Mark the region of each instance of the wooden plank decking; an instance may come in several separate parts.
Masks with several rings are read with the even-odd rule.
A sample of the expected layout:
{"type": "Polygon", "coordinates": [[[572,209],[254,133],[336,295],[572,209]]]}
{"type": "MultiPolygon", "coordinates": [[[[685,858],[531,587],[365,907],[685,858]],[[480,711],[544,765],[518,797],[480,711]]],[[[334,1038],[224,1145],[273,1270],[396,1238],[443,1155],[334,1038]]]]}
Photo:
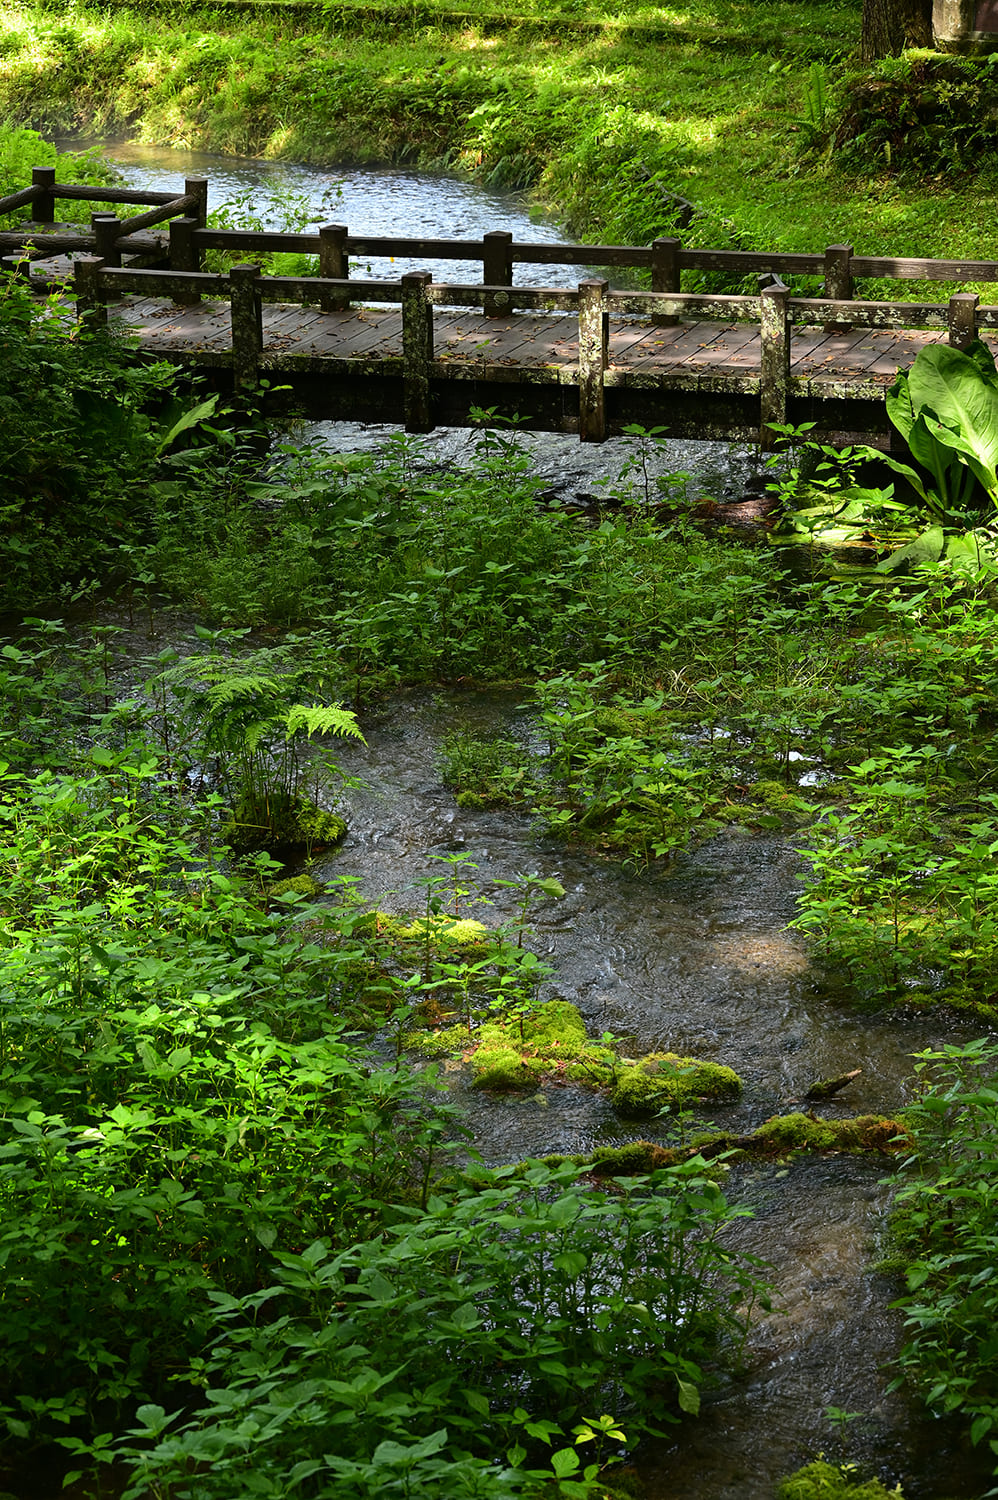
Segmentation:
{"type": "MultiPolygon", "coordinates": [[[[636,319],[613,319],[610,326],[609,353],[611,370],[632,374],[700,374],[748,376],[759,373],[761,342],[758,325],[703,322],[664,327],[636,319]]],[[[578,363],[578,325],[573,317],[515,314],[507,319],[481,316],[472,312],[439,310],[434,320],[434,358],[438,365],[502,365],[519,369],[570,369],[578,363]]],[[[266,304],[262,310],[265,363],[290,357],[310,361],[393,361],[402,359],[402,328],[399,308],[352,307],[344,312],[324,312],[313,306],[266,304]]],[[[855,329],[845,333],[811,329],[796,331],[791,348],[791,375],[799,380],[890,385],[899,367],[909,366],[922,346],[945,339],[945,332],[855,329]]],[[[110,307],[113,323],[139,337],[142,347],[165,357],[182,353],[197,362],[199,356],[226,355],[231,347],[229,302],[206,302],[186,308],[152,299],[127,297],[110,307]]]]}

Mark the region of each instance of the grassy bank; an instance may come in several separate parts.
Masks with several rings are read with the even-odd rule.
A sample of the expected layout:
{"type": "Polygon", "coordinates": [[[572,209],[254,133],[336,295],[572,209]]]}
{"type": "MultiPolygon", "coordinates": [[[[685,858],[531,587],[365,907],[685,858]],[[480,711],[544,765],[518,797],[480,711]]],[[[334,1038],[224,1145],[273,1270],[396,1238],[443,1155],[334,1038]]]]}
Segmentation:
{"type": "Polygon", "coordinates": [[[998,256],[998,235],[991,212],[994,172],[984,148],[975,150],[976,174],[922,182],[917,191],[881,156],[847,171],[824,150],[824,134],[856,44],[857,7],[843,3],[650,6],[538,5],[525,0],[511,13],[483,7],[330,5],[115,6],[111,10],[25,5],[0,7],[0,112],[51,133],[132,134],[164,144],[311,162],[403,162],[474,175],[489,183],[530,187],[580,234],[639,244],[672,227],[676,210],[662,192],[681,194],[699,210],[685,237],[694,242],[815,250],[848,239],[862,252],[998,256]],[[828,99],[815,97],[811,68],[819,65],[828,99]]]}

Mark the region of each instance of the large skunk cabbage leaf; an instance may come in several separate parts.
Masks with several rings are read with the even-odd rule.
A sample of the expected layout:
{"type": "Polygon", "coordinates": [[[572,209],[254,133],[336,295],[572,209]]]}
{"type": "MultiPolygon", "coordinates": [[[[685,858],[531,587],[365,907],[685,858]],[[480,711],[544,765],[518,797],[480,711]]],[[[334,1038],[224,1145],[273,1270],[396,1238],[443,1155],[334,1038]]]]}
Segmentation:
{"type": "MultiPolygon", "coordinates": [[[[918,417],[923,417],[931,438],[965,463],[994,502],[998,505],[998,388],[987,375],[977,360],[948,345],[933,345],[921,350],[908,374],[907,395],[914,421],[912,433],[918,428],[918,417]]],[[[904,416],[900,391],[894,403],[899,416],[904,416]]]]}

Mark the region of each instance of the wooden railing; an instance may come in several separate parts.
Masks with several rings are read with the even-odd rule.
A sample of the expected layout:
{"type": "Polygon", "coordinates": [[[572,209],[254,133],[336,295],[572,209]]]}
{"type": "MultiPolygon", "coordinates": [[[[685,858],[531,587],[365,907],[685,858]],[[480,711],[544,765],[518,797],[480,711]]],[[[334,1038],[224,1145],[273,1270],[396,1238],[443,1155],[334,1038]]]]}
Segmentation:
{"type": "MultiPolygon", "coordinates": [[[[761,442],[771,445],[773,425],[787,421],[793,328],[800,327],[946,330],[950,343],[963,348],[983,328],[998,328],[998,306],[980,306],[977,294],[957,293],[945,303],[873,303],[841,298],[798,298],[776,277],[756,295],[694,294],[613,290],[605,279],[587,278],[576,289],[516,288],[517,307],[532,311],[576,313],[578,324],[579,431],[583,441],[602,441],[606,434],[605,388],[612,381],[608,353],[609,317],[637,316],[672,323],[680,319],[759,323],[761,344],[759,375],[726,376],[732,387],[758,393],[761,442]]],[[[190,305],[203,295],[230,302],[233,384],[248,389],[258,384],[262,365],[267,361],[262,322],[262,303],[310,303],[341,309],[350,298],[367,303],[401,305],[405,424],[414,433],[431,430],[430,383],[434,361],[433,309],[440,306],[484,309],[507,294],[503,287],[434,283],[429,272],[409,272],[393,283],[345,278],[264,276],[257,264],[236,264],[226,274],[113,268],[98,258],[84,258],[75,263],[75,289],[79,315],[106,322],[108,301],[126,292],[190,305]]]]}
{"type": "Polygon", "coordinates": [[[294,251],[318,257],[320,277],[348,281],[350,257],[387,257],[478,262],[482,284],[491,289],[483,310],[496,317],[530,304],[513,284],[515,266],[567,265],[649,271],[652,292],[681,293],[683,272],[715,273],[737,280],[759,274],[820,278],[826,300],[854,300],[856,282],[867,278],[967,283],[998,282],[998,262],[856,255],[851,244],[830,245],[821,253],[698,249],[684,246],[679,238],[662,235],[643,247],[593,244],[541,244],[516,241],[508,231],[489,231],[476,241],[356,235],[343,225],[327,224],[310,233],[216,229],[207,227],[208,178],[187,178],[182,195],[56,183],[54,167],[34,168],[31,185],[0,200],[0,216],[30,206],[35,226],[53,224],[56,199],[150,206],[149,211],[124,220],[112,213],[94,214],[89,231],[56,234],[20,229],[0,232],[0,251],[10,255],[26,249],[30,259],[68,251],[98,253],[108,265],[120,264],[120,254],[154,254],[173,271],[202,270],[206,251],[213,249],[238,255],[294,251]],[[169,246],[143,238],[143,231],[169,221],[169,246]]]}

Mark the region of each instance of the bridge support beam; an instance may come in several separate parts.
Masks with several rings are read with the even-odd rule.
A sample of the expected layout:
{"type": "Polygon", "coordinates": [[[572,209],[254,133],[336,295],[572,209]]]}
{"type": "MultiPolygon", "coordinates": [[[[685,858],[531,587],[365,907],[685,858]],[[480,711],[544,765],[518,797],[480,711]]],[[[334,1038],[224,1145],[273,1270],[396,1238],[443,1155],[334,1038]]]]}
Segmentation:
{"type": "Polygon", "coordinates": [[[763,288],[760,295],[761,333],[760,378],[760,446],[764,451],[773,449],[781,435],[772,428],[786,422],[790,369],[789,289],[780,282],[763,288]]]}
{"type": "Polygon", "coordinates": [[[409,433],[424,433],[432,430],[433,424],[430,408],[430,365],[433,358],[433,311],[426,292],[433,278],[429,272],[412,272],[402,275],[402,330],[405,428],[409,433]]]}
{"type": "Polygon", "coordinates": [[[232,266],[229,271],[233,385],[235,389],[252,389],[257,385],[259,361],[263,346],[262,323],[262,306],[257,281],[260,275],[260,266],[243,262],[232,266]]]}
{"type": "Polygon", "coordinates": [[[578,283],[579,332],[578,341],[579,436],[582,442],[604,442],[606,435],[604,375],[609,363],[609,315],[607,305],[608,281],[595,278],[578,283]]]}

